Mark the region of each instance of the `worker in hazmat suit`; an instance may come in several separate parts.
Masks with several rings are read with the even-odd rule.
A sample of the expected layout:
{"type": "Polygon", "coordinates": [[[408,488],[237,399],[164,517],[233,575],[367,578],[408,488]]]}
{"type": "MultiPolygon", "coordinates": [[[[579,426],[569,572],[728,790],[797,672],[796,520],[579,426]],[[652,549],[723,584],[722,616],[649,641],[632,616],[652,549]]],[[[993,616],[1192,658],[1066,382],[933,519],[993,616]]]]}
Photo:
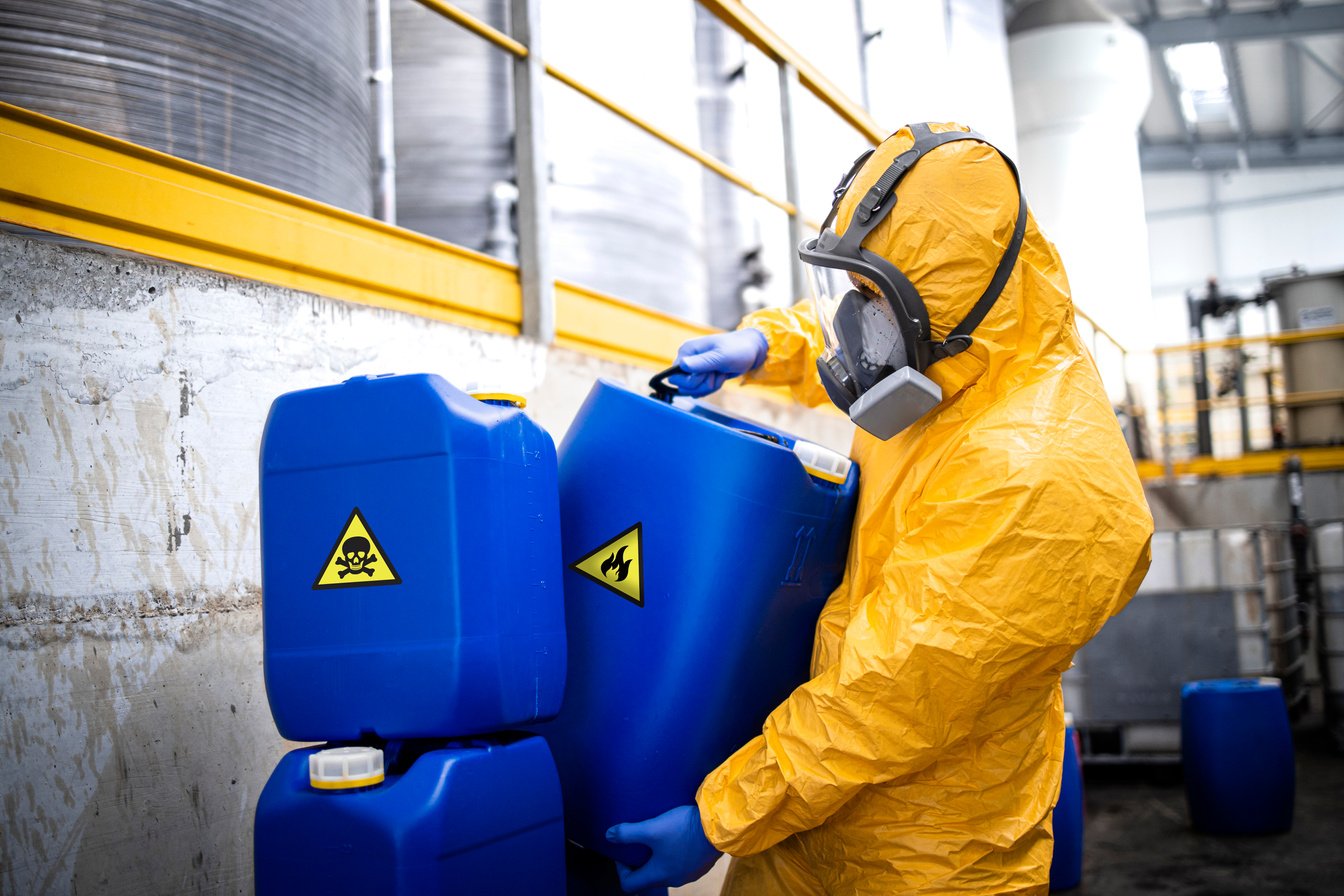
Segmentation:
{"type": "Polygon", "coordinates": [[[1052,850],[1051,812],[1060,790],[1065,735],[1060,678],[1074,655],[1131,597],[1147,570],[1152,523],[1134,466],[1097,372],[1077,333],[1066,275],[1054,247],[1039,231],[1021,196],[1015,169],[996,149],[956,124],[905,127],[860,159],[846,177],[820,235],[799,248],[813,279],[814,301],[750,314],[736,332],[693,339],[679,353],[681,391],[702,395],[739,373],[755,383],[787,384],[804,404],[837,403],[858,425],[852,451],[863,478],[844,580],[825,605],[817,626],[810,679],[769,715],[758,735],[707,776],[690,806],[609,830],[610,840],[649,845],[653,855],[640,869],[620,868],[626,891],[684,883],[707,870],[721,851],[733,854],[725,894],[1046,894],[1052,850]]]}

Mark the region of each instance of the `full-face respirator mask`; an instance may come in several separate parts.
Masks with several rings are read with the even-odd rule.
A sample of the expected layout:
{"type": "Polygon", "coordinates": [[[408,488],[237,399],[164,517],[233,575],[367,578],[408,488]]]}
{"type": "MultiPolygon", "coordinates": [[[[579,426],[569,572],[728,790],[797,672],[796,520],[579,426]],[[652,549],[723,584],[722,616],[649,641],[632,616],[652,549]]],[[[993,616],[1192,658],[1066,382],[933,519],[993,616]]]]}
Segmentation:
{"type": "Polygon", "coordinates": [[[926,123],[909,126],[916,140],[912,147],[899,155],[858,203],[843,237],[831,229],[841,201],[873,149],[861,155],[835,189],[833,205],[817,237],[799,245],[799,255],[806,265],[826,348],[817,362],[820,379],[832,401],[862,429],[885,441],[905,429],[942,402],[941,389],[923,373],[932,363],[965,350],[972,342],[970,334],[983,319],[1003,289],[1015,265],[1025,231],[1027,212],[1016,167],[1000,152],[1018,183],[1018,212],[1015,229],[990,282],[965,318],[941,341],[932,340],[928,313],[918,290],[898,267],[862,246],[863,242],[896,206],[896,189],[906,173],[931,151],[951,141],[974,140],[993,146],[976,132],[933,133],[926,123]]]}

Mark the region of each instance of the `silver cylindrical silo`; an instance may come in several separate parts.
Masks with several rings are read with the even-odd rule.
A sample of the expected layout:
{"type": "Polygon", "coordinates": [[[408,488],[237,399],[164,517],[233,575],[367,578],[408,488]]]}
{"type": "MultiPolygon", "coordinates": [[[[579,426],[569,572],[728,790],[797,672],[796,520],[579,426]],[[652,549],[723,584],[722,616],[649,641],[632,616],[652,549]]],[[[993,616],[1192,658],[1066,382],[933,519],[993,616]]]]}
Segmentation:
{"type": "MultiPolygon", "coordinates": [[[[1344,444],[1344,403],[1337,396],[1344,387],[1344,340],[1330,339],[1290,343],[1282,346],[1285,386],[1290,393],[1335,393],[1335,397],[1307,404],[1294,404],[1289,407],[1288,438],[1292,446],[1335,445],[1344,444]]],[[[1344,324],[1344,270],[1325,273],[1285,277],[1267,282],[1265,288],[1277,305],[1281,331],[1289,332],[1344,324]]]]}
{"type": "MultiPolygon", "coordinates": [[[[691,320],[708,319],[707,270],[705,254],[704,167],[560,83],[551,81],[546,95],[548,154],[552,164],[553,251],[556,276],[691,320]]],[[[563,5],[542,5],[544,57],[650,123],[691,145],[702,145],[698,120],[694,1],[636,5],[621,0],[575,0],[563,5]]]]}
{"type": "MultiPolygon", "coordinates": [[[[397,218],[398,225],[476,250],[485,250],[491,226],[491,198],[493,185],[514,178],[511,56],[412,0],[393,0],[391,7],[397,218]]],[[[462,0],[457,7],[500,30],[507,30],[504,0],[462,0]]]]}
{"type": "Polygon", "coordinates": [[[61,0],[7,0],[0,8],[0,100],[360,213],[370,211],[370,134],[367,30],[364,0],[61,0]]]}
{"type": "MultiPolygon", "coordinates": [[[[547,79],[545,132],[550,184],[552,266],[557,278],[684,317],[705,321],[708,307],[701,166],[554,79],[547,79]]],[[[458,26],[429,13],[410,0],[395,0],[392,9],[398,224],[474,249],[498,252],[499,182],[513,179],[511,57],[458,26]]],[[[562,6],[543,5],[541,31],[543,59],[687,142],[698,145],[694,3],[641,5],[638,41],[622,30],[632,7],[612,0],[574,0],[562,6]]],[[[503,0],[464,0],[458,7],[502,30],[507,30],[503,0]]]]}

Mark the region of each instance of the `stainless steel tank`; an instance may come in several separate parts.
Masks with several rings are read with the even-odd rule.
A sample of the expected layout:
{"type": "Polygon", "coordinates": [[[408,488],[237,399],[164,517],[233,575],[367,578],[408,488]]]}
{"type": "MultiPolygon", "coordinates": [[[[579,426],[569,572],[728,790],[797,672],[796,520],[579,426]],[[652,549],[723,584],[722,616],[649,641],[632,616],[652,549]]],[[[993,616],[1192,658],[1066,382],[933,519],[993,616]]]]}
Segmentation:
{"type": "MultiPolygon", "coordinates": [[[[391,7],[392,74],[396,165],[397,224],[406,228],[477,250],[486,250],[491,223],[491,197],[494,184],[513,180],[513,123],[511,81],[511,56],[412,0],[393,0],[391,7]]],[[[508,32],[504,0],[464,0],[455,5],[500,30],[508,32]]]]}
{"type": "MultiPolygon", "coordinates": [[[[556,277],[686,318],[705,321],[708,311],[702,166],[552,79],[546,80],[546,149],[550,166],[553,269],[556,277]]],[[[491,251],[491,208],[497,182],[513,179],[510,56],[408,0],[394,0],[392,11],[398,224],[474,249],[491,251]]],[[[615,0],[573,0],[542,8],[542,58],[686,142],[698,145],[694,3],[689,1],[640,7],[640,33],[658,38],[633,41],[620,37],[631,8],[615,0]]],[[[457,6],[502,30],[507,28],[501,0],[465,0],[457,6]]]]}
{"type": "MultiPolygon", "coordinates": [[[[1277,305],[1281,331],[1286,332],[1344,324],[1344,270],[1324,273],[1284,277],[1266,282],[1265,289],[1277,305]]],[[[1344,340],[1336,339],[1290,343],[1282,346],[1285,386],[1290,393],[1326,392],[1337,393],[1344,389],[1344,340]]],[[[1291,405],[1288,412],[1288,436],[1290,444],[1299,447],[1318,445],[1338,445],[1344,442],[1344,402],[1337,397],[1309,404],[1291,405]]]]}
{"type": "Polygon", "coordinates": [[[0,99],[17,105],[366,215],[370,209],[370,134],[367,27],[363,0],[7,0],[0,7],[0,99]]]}

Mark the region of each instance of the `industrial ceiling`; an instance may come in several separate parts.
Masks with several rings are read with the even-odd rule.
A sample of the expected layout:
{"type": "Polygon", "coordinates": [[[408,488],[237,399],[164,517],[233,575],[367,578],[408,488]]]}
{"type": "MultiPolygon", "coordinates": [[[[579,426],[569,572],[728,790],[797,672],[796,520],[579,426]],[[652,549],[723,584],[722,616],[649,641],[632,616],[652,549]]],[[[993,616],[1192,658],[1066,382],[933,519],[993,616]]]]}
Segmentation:
{"type": "MultiPolygon", "coordinates": [[[[1344,3],[1337,0],[1099,0],[1100,5],[1128,22],[1149,40],[1154,97],[1140,129],[1141,158],[1144,171],[1213,170],[1344,164],[1344,3]],[[1220,59],[1225,89],[1191,93],[1189,79],[1182,81],[1182,66],[1169,50],[1199,43],[1204,47],[1176,53],[1220,59]]],[[[1007,2],[1009,18],[1029,6],[1031,0],[1007,2]]]]}

